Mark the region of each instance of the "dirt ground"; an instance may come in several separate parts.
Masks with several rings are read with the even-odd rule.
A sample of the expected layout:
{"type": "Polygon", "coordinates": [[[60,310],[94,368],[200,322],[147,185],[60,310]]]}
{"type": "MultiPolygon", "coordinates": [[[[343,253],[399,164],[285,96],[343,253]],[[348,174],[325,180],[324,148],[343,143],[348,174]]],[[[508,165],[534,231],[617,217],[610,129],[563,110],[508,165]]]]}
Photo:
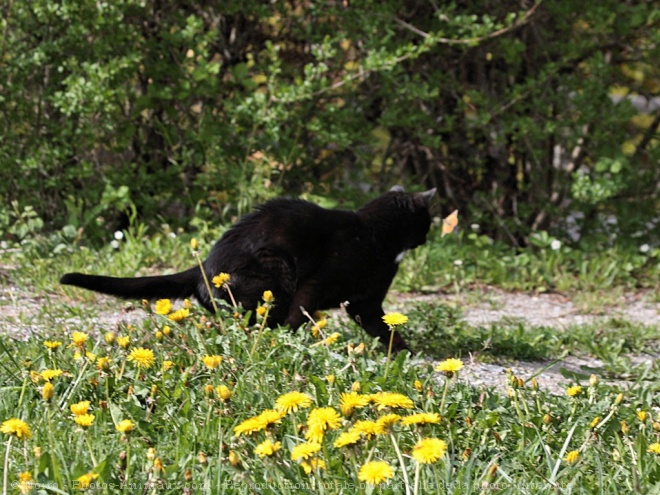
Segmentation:
{"type": "MultiPolygon", "coordinates": [[[[564,295],[556,294],[540,294],[510,293],[491,288],[481,289],[478,293],[462,294],[460,298],[447,294],[413,295],[390,294],[388,301],[431,300],[459,305],[467,322],[473,325],[482,325],[513,318],[530,324],[565,328],[570,325],[593,323],[604,318],[613,317],[654,326],[660,326],[660,301],[650,292],[623,293],[616,297],[616,304],[596,305],[597,309],[585,309],[584,301],[577,302],[564,295]]],[[[0,288],[0,333],[23,339],[33,335],[44,335],[48,321],[56,321],[68,328],[96,326],[100,330],[109,330],[117,326],[120,321],[139,322],[146,314],[139,308],[129,312],[118,310],[121,306],[115,300],[99,296],[89,317],[91,321],[86,321],[86,305],[80,302],[66,300],[60,296],[52,295],[35,296],[15,287],[8,286],[0,288]],[[50,314],[48,308],[54,306],[73,308],[69,313],[50,314]]],[[[562,393],[568,381],[561,373],[561,369],[584,373],[583,367],[597,368],[603,365],[598,359],[569,356],[557,363],[543,362],[509,362],[505,364],[491,364],[468,359],[459,377],[475,386],[496,387],[504,391],[506,372],[509,367],[516,376],[527,379],[539,373],[538,380],[542,388],[553,393],[562,393]]],[[[640,356],[630,356],[635,364],[652,361],[659,356],[651,352],[640,356]]]]}

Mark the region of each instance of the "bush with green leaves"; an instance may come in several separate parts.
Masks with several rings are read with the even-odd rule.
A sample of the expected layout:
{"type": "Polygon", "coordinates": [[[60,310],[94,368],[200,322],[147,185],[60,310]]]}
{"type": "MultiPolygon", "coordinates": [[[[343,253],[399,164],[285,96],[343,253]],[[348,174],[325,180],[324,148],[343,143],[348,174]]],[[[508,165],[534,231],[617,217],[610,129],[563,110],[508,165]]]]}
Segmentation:
{"type": "Polygon", "coordinates": [[[530,231],[572,229],[579,234],[657,242],[658,127],[660,115],[651,103],[641,113],[630,101],[658,98],[658,13],[651,3],[591,0],[559,2],[471,2],[414,4],[397,0],[378,2],[263,2],[255,0],[162,4],[133,0],[111,2],[37,0],[9,3],[0,22],[0,118],[3,143],[0,152],[1,221],[10,202],[19,201],[19,211],[30,205],[49,228],[71,225],[90,241],[108,241],[112,231],[138,217],[141,221],[179,223],[193,215],[207,219],[247,211],[253,203],[281,193],[337,196],[337,188],[381,190],[395,182],[408,182],[418,187],[438,186],[443,210],[457,207],[493,235],[515,244],[526,244],[530,231]]]}

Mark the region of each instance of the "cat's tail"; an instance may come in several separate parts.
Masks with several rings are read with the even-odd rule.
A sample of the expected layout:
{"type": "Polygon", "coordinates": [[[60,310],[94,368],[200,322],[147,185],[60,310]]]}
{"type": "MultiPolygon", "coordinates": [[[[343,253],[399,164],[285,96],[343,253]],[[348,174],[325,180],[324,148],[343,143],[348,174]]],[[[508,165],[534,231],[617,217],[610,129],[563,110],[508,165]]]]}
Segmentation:
{"type": "Polygon", "coordinates": [[[196,267],[182,272],[170,275],[132,278],[122,278],[74,273],[65,274],[60,280],[60,284],[70,285],[126,299],[163,299],[167,298],[176,299],[185,298],[195,294],[201,274],[200,268],[196,267]]]}

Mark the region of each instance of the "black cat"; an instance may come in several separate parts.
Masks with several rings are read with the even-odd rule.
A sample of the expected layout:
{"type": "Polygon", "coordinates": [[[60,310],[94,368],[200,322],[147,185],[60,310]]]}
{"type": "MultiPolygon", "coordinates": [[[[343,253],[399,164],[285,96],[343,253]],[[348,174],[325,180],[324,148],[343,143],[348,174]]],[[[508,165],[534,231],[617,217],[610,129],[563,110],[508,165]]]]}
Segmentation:
{"type": "MultiPolygon", "coordinates": [[[[436,189],[420,193],[405,193],[402,188],[396,187],[356,211],[329,210],[305,201],[294,199],[276,199],[265,203],[233,225],[214,246],[203,265],[209,279],[222,272],[231,274],[230,286],[235,299],[247,309],[255,309],[265,290],[271,290],[275,297],[274,306],[269,315],[270,325],[289,325],[294,329],[308,321],[300,308],[312,313],[321,309],[336,308],[345,302],[348,314],[369,333],[388,345],[390,333],[383,319],[382,303],[405,251],[424,243],[431,224],[429,205],[436,189]]],[[[199,267],[172,275],[136,278],[120,278],[70,273],[63,276],[59,282],[124,298],[139,299],[182,298],[194,295],[207,310],[212,311],[213,307],[199,267]]],[[[398,350],[408,348],[397,332],[393,346],[398,350]]],[[[226,291],[214,288],[214,298],[229,299],[226,291]]]]}

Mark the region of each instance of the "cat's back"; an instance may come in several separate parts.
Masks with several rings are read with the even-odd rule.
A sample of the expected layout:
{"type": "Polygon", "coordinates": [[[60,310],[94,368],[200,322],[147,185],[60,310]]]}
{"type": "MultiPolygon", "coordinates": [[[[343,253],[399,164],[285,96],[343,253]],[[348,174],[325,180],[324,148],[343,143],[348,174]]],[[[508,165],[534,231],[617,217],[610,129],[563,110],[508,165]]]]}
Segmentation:
{"type": "Polygon", "coordinates": [[[265,246],[278,246],[294,252],[301,252],[307,249],[317,249],[320,244],[332,244],[334,238],[354,235],[360,231],[362,222],[354,211],[326,209],[308,201],[291,198],[276,198],[256,207],[254,211],[243,217],[225,234],[219,243],[240,246],[252,250],[265,246]]]}

